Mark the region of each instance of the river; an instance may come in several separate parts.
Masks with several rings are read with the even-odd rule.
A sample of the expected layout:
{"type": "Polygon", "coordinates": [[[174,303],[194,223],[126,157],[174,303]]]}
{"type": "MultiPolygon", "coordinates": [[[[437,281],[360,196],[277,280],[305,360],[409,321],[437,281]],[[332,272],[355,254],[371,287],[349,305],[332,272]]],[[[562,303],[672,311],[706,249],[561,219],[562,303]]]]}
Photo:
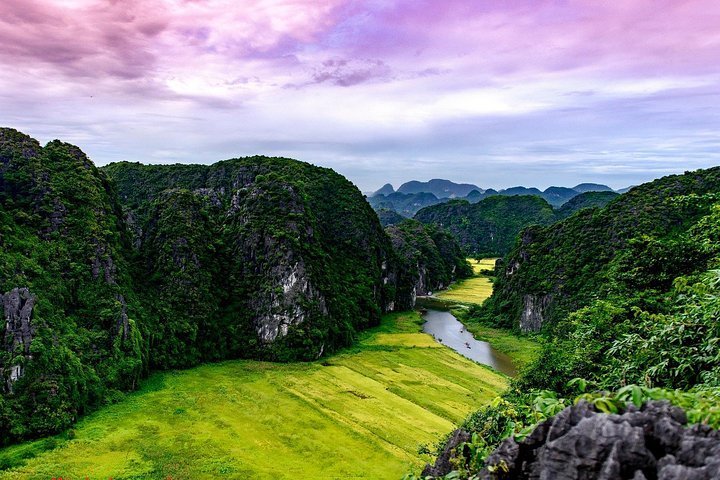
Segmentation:
{"type": "Polygon", "coordinates": [[[510,358],[506,355],[492,348],[488,342],[476,340],[465,328],[450,312],[429,309],[422,315],[425,322],[422,330],[434,337],[438,342],[451,348],[460,354],[479,363],[487,365],[510,376],[514,376],[518,373],[510,358]]]}

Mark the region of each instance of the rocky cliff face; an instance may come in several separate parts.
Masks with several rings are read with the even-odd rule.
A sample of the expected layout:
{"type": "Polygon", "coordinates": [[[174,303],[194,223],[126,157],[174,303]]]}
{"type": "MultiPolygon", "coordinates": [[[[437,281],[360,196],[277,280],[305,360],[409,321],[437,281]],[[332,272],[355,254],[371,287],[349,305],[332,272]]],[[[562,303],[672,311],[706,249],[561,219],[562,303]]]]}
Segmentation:
{"type": "Polygon", "coordinates": [[[472,270],[466,261],[458,243],[449,233],[437,227],[424,225],[414,220],[406,220],[398,224],[386,227],[386,231],[391,239],[394,251],[399,263],[402,279],[397,283],[409,290],[401,292],[399,301],[402,308],[412,308],[417,296],[422,296],[446,287],[455,279],[468,277],[472,275],[472,270]]]}
{"type": "Polygon", "coordinates": [[[671,480],[711,480],[720,477],[720,433],[700,424],[687,428],[687,419],[683,410],[663,402],[650,402],[637,410],[633,405],[620,415],[599,414],[589,403],[581,402],[539,425],[532,434],[519,443],[509,438],[486,461],[487,467],[478,475],[479,479],[568,479],[595,479],[602,480],[621,479],[644,480],[654,479],[671,480]]]}
{"type": "Polygon", "coordinates": [[[377,323],[384,310],[413,304],[412,294],[400,285],[399,266],[390,243],[373,212],[355,186],[332,171],[287,159],[257,157],[225,161],[211,166],[147,166],[125,163],[110,165],[104,169],[115,181],[128,223],[132,223],[138,247],[146,269],[146,291],[155,293],[147,309],[158,318],[158,346],[150,356],[161,367],[187,363],[189,358],[221,358],[247,356],[275,359],[313,359],[350,342],[357,331],[377,323]],[[168,332],[186,331],[185,342],[167,341],[168,332]],[[216,319],[212,324],[205,324],[208,317],[216,319]]]}
{"type": "Polygon", "coordinates": [[[4,440],[15,437],[52,432],[64,427],[89,405],[100,400],[113,389],[132,388],[143,369],[144,340],[133,318],[139,311],[132,285],[128,236],[120,217],[120,208],[108,180],[77,147],[56,140],[41,148],[38,142],[13,129],[0,129],[0,293],[0,301],[5,318],[4,343],[0,353],[0,371],[4,391],[0,399],[0,437],[4,440]]]}
{"type": "Polygon", "coordinates": [[[24,361],[31,359],[30,348],[36,328],[32,323],[32,314],[36,299],[27,288],[16,288],[0,296],[0,304],[3,308],[5,321],[4,347],[10,358],[6,365],[1,365],[0,374],[6,378],[6,392],[12,392],[12,385],[24,374],[24,361]],[[4,373],[5,368],[9,370],[9,374],[4,373]]]}
{"type": "Polygon", "coordinates": [[[527,295],[523,296],[523,309],[520,318],[519,323],[520,331],[527,332],[539,331],[543,324],[547,308],[551,303],[552,295],[548,294],[543,296],[531,295],[527,295]]]}

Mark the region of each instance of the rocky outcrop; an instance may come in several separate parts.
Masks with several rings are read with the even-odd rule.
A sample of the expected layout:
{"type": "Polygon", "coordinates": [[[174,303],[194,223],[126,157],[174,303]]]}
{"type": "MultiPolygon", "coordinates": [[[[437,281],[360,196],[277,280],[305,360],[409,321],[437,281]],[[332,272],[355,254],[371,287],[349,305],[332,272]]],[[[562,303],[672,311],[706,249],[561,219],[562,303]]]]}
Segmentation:
{"type": "Polygon", "coordinates": [[[599,414],[590,403],[580,402],[537,426],[533,433],[518,444],[512,437],[504,441],[486,460],[486,467],[477,478],[489,480],[536,479],[573,480],[577,479],[688,480],[707,480],[720,478],[720,432],[703,425],[688,426],[684,411],[665,402],[649,402],[639,409],[631,405],[621,414],[599,414]]]}
{"type": "Polygon", "coordinates": [[[456,429],[451,435],[437,459],[434,465],[426,465],[422,472],[421,476],[423,479],[427,477],[442,477],[453,470],[452,459],[464,454],[464,449],[463,445],[471,440],[471,435],[467,432],[461,429],[456,429]]]}
{"type": "Polygon", "coordinates": [[[523,308],[519,322],[520,329],[524,332],[539,331],[543,325],[545,313],[552,300],[552,295],[549,294],[545,295],[525,295],[523,298],[523,308]]]}
{"type": "MultiPolygon", "coordinates": [[[[4,350],[16,358],[30,357],[30,347],[35,331],[32,321],[32,314],[36,299],[27,288],[16,288],[0,296],[0,304],[3,308],[5,321],[4,350]]],[[[19,379],[24,373],[23,361],[12,361],[10,365],[0,365],[0,371],[6,379],[6,390],[11,392],[13,383],[19,379]]]]}

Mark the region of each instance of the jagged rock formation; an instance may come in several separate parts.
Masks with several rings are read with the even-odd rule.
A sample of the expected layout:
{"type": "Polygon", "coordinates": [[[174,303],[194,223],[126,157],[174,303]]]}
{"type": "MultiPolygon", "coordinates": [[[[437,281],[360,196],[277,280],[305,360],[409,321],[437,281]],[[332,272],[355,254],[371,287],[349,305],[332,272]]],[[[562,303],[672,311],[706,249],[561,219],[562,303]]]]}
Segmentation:
{"type": "Polygon", "coordinates": [[[708,480],[720,478],[720,432],[701,425],[687,427],[687,419],[683,410],[663,402],[649,402],[640,409],[630,406],[623,414],[611,415],[598,413],[589,403],[580,402],[541,424],[526,438],[518,443],[511,438],[506,440],[486,460],[487,468],[480,472],[478,479],[497,480],[546,479],[568,480],[591,479],[603,480],[620,479],[645,480],[653,479],[670,480],[708,480]]]}
{"type": "Polygon", "coordinates": [[[5,376],[5,372],[0,371],[1,376],[6,377],[6,391],[11,392],[13,383],[23,376],[24,370],[24,360],[31,358],[30,347],[35,331],[32,321],[32,314],[36,299],[27,288],[16,288],[0,296],[0,304],[4,313],[5,322],[4,349],[13,358],[4,368],[9,369],[9,374],[5,376]]]}
{"type": "MultiPolygon", "coordinates": [[[[485,461],[486,467],[473,478],[485,480],[608,480],[621,479],[644,480],[708,480],[720,478],[720,432],[701,425],[688,426],[684,411],[665,402],[649,402],[639,409],[632,404],[618,414],[599,413],[591,404],[582,401],[538,425],[532,433],[520,442],[516,442],[512,437],[505,440],[485,461]]],[[[463,443],[469,441],[469,433],[458,430],[453,434],[433,466],[427,465],[422,476],[442,477],[452,470],[452,459],[463,452],[463,443]]]]}

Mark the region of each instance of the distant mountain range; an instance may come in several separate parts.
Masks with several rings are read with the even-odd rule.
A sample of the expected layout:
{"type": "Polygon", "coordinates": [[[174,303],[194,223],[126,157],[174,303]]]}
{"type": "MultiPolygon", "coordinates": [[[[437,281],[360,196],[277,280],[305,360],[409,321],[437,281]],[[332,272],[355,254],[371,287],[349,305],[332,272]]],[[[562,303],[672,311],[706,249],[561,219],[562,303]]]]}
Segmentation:
{"type": "MultiPolygon", "coordinates": [[[[406,217],[412,217],[422,208],[446,202],[452,199],[464,199],[472,203],[476,203],[486,198],[497,195],[509,196],[520,195],[531,195],[545,199],[553,207],[558,208],[580,194],[590,192],[615,192],[612,188],[606,185],[591,183],[582,183],[571,188],[566,187],[552,186],[542,191],[537,188],[531,187],[518,186],[500,190],[484,189],[472,184],[459,184],[445,179],[433,179],[426,182],[410,181],[403,184],[396,190],[388,183],[368,197],[368,201],[376,211],[387,210],[396,212],[406,217]]],[[[617,192],[623,193],[632,187],[628,187],[617,192]]]]}

